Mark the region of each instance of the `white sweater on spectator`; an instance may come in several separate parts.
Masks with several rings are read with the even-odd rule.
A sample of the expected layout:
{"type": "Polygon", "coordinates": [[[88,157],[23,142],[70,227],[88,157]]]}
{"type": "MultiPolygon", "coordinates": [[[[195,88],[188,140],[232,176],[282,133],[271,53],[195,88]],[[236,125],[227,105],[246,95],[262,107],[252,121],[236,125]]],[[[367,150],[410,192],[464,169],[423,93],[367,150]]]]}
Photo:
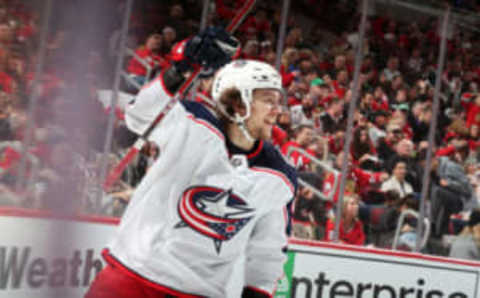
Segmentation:
{"type": "Polygon", "coordinates": [[[401,198],[405,197],[408,194],[413,193],[413,190],[412,185],[405,181],[401,182],[395,177],[393,175],[392,177],[382,183],[381,187],[381,191],[385,192],[391,190],[395,190],[399,193],[401,198]]]}

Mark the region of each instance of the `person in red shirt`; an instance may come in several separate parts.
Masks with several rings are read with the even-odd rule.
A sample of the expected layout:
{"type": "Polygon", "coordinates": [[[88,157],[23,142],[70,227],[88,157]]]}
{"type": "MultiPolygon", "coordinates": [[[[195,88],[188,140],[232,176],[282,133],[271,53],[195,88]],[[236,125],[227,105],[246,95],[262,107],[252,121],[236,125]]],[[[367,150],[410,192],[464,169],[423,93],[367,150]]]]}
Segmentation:
{"type": "MultiPolygon", "coordinates": [[[[363,224],[358,218],[358,213],[359,207],[358,198],[349,195],[349,196],[344,197],[342,212],[342,216],[340,220],[339,239],[342,243],[354,245],[363,245],[365,242],[365,235],[363,229],[363,224]]],[[[335,221],[330,218],[327,222],[326,226],[325,241],[332,241],[335,228],[335,221]]]]}
{"type": "Polygon", "coordinates": [[[471,151],[476,151],[480,146],[480,126],[476,125],[471,125],[469,128],[468,144],[471,151]]]}
{"type": "Polygon", "coordinates": [[[249,60],[247,59],[257,60],[261,60],[259,54],[259,43],[258,41],[254,39],[249,39],[244,45],[242,51],[239,58],[242,59],[249,60]]]}
{"type": "Polygon", "coordinates": [[[14,32],[12,27],[7,23],[0,23],[0,44],[7,46],[11,45],[14,40],[14,32]]]}
{"type": "Polygon", "coordinates": [[[381,110],[387,112],[389,111],[389,107],[388,98],[383,89],[381,86],[377,86],[374,91],[373,96],[374,98],[372,104],[372,110],[376,111],[381,110]]]}
{"type": "Polygon", "coordinates": [[[280,127],[276,125],[275,124],[272,128],[272,143],[275,147],[280,148],[288,139],[288,133],[280,127]]]}
{"type": "Polygon", "coordinates": [[[215,3],[216,13],[220,19],[227,20],[229,20],[235,17],[237,9],[241,8],[242,6],[245,1],[243,0],[230,1],[226,0],[215,0],[215,3]]]}
{"type": "Polygon", "coordinates": [[[480,95],[477,95],[474,100],[466,104],[464,104],[464,108],[465,106],[467,112],[467,116],[466,123],[467,127],[474,125],[480,126],[480,95]]]}
{"type": "Polygon", "coordinates": [[[338,54],[340,55],[335,56],[333,65],[331,65],[328,74],[332,77],[334,78],[337,77],[338,73],[344,70],[346,70],[346,56],[342,54],[338,54]]]}
{"type": "MultiPolygon", "coordinates": [[[[315,152],[306,148],[312,143],[314,134],[312,125],[302,124],[297,127],[295,134],[295,139],[290,141],[286,143],[281,147],[281,151],[284,156],[287,156],[291,147],[300,148],[306,151],[312,155],[315,155],[315,152]]],[[[294,150],[289,156],[289,158],[292,162],[298,169],[307,168],[311,162],[309,158],[302,154],[294,150]]]]}
{"type": "Polygon", "coordinates": [[[295,48],[286,48],[282,55],[281,62],[280,71],[282,78],[282,83],[285,88],[287,88],[294,80],[296,78],[300,75],[298,70],[292,70],[289,68],[296,66],[297,63],[299,58],[298,50],[295,48]]]}
{"type": "MultiPolygon", "coordinates": [[[[377,184],[382,182],[388,179],[389,177],[388,173],[384,172],[370,172],[354,166],[352,166],[352,158],[349,153],[349,167],[347,180],[353,180],[354,184],[354,189],[350,191],[368,191],[369,186],[372,184],[377,184]]],[[[338,200],[338,198],[340,191],[340,185],[341,173],[339,172],[337,173],[328,173],[325,179],[323,186],[323,192],[327,198],[332,198],[332,201],[328,203],[330,209],[338,200]],[[337,179],[336,187],[334,190],[335,183],[335,179],[337,179]]],[[[343,150],[337,156],[335,163],[335,168],[340,171],[342,167],[344,160],[344,156],[345,154],[343,150]]]]}
{"type": "Polygon", "coordinates": [[[240,31],[249,38],[253,38],[254,39],[260,37],[264,37],[267,33],[271,31],[271,26],[269,21],[267,18],[267,14],[265,10],[259,9],[254,15],[249,17],[240,28],[240,31]]]}
{"type": "Polygon", "coordinates": [[[14,93],[15,88],[16,84],[12,77],[0,70],[0,91],[10,94],[14,93]]]}
{"type": "MultiPolygon", "coordinates": [[[[136,50],[135,53],[141,58],[152,68],[152,72],[150,74],[159,69],[165,68],[169,63],[160,54],[162,46],[162,35],[158,33],[153,33],[148,36],[145,44],[136,50]]],[[[127,66],[127,71],[133,79],[142,85],[150,78],[145,77],[148,75],[146,67],[140,63],[136,57],[132,57],[129,62],[127,66]]]]}

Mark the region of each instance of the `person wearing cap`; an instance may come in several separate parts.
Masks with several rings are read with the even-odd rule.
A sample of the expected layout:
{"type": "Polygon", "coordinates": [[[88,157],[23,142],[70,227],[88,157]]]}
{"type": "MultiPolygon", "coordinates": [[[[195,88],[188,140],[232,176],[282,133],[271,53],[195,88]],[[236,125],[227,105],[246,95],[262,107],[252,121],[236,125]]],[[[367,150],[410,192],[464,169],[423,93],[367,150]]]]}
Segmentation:
{"type": "Polygon", "coordinates": [[[470,215],[467,225],[464,229],[452,244],[449,255],[450,257],[463,259],[476,260],[480,260],[480,210],[475,208],[470,215]]]}
{"type": "Polygon", "coordinates": [[[316,98],[319,106],[320,104],[322,107],[329,98],[328,96],[329,94],[330,88],[323,79],[322,79],[318,77],[311,80],[310,85],[310,93],[312,93],[316,98]]]}

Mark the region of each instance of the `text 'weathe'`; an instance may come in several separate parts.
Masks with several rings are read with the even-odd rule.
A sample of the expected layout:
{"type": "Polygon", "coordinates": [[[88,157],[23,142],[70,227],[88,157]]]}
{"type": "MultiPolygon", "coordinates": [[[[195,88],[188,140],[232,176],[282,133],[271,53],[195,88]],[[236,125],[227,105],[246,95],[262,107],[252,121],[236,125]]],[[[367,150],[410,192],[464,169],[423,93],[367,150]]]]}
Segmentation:
{"type": "Polygon", "coordinates": [[[54,288],[61,287],[84,287],[88,286],[95,276],[102,269],[103,264],[100,258],[94,258],[94,249],[88,249],[81,251],[75,249],[69,257],[62,256],[49,259],[39,256],[32,255],[32,248],[28,246],[19,248],[15,246],[7,247],[2,246],[0,249],[0,289],[7,289],[12,290],[17,289],[50,287],[54,288]]]}

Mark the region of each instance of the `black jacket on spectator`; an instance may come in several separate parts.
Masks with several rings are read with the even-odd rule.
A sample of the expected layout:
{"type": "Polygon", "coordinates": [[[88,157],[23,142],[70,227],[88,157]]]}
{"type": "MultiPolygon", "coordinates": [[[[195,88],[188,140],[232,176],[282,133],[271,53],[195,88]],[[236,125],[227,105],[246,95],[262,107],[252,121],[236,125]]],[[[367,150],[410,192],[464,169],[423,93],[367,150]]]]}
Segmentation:
{"type": "Polygon", "coordinates": [[[377,151],[379,158],[385,161],[388,161],[391,157],[395,155],[396,153],[393,148],[389,145],[385,139],[386,138],[380,138],[378,142],[378,146],[377,151]]]}
{"type": "Polygon", "coordinates": [[[320,116],[320,118],[322,125],[323,132],[331,134],[336,132],[337,131],[345,128],[345,118],[341,117],[338,122],[331,117],[329,113],[324,113],[324,114],[320,116]]]}
{"type": "Polygon", "coordinates": [[[311,199],[307,199],[299,195],[295,203],[295,209],[293,215],[293,219],[305,222],[309,222],[310,220],[309,214],[313,214],[313,220],[318,224],[326,224],[326,216],[325,203],[315,197],[311,199]]]}

